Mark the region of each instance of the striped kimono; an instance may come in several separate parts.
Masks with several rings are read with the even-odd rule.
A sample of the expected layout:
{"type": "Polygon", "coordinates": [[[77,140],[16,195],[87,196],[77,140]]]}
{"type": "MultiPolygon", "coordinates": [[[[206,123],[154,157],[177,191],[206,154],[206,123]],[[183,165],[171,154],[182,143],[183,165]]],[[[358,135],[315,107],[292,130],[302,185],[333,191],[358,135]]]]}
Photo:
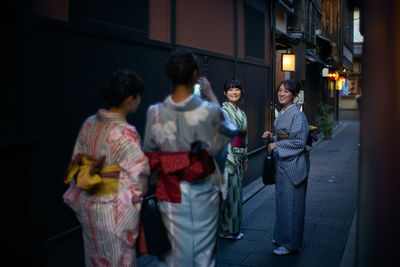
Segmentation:
{"type": "Polygon", "coordinates": [[[224,200],[220,221],[220,230],[225,233],[229,233],[236,234],[240,232],[240,228],[242,217],[242,205],[243,193],[242,195],[243,188],[242,184],[243,180],[243,164],[247,159],[247,149],[248,145],[247,128],[247,121],[245,113],[238,107],[236,109],[230,102],[224,102],[222,107],[224,111],[235,123],[238,127],[240,136],[243,140],[243,144],[236,145],[233,140],[228,146],[228,154],[225,166],[225,175],[227,175],[227,199],[224,200]]]}
{"type": "MultiPolygon", "coordinates": [[[[84,123],[79,133],[73,153],[73,160],[77,155],[84,154],[98,159],[105,155],[104,166],[119,166],[120,170],[117,182],[117,192],[109,194],[89,194],[85,191],[81,191],[76,198],[67,203],[74,209],[78,218],[82,225],[86,266],[136,266],[135,242],[138,235],[139,212],[141,205],[141,196],[147,191],[147,177],[149,173],[148,161],[140,147],[140,138],[134,127],[126,122],[125,118],[121,115],[103,110],[99,110],[97,114],[88,118],[84,123]]],[[[69,192],[74,185],[72,180],[69,192]]]]}
{"type": "MultiPolygon", "coordinates": [[[[188,267],[199,266],[210,267],[216,265],[216,239],[220,206],[220,178],[216,172],[192,183],[182,180],[178,181],[180,197],[179,204],[163,200],[158,202],[164,223],[171,241],[172,250],[160,260],[168,266],[176,266],[188,267]]],[[[216,159],[218,165],[223,165],[225,158],[220,156],[225,150],[226,145],[237,132],[236,126],[230,120],[226,120],[222,110],[218,105],[207,101],[203,101],[200,97],[192,95],[181,103],[175,103],[169,95],[163,103],[150,106],[147,113],[146,127],[143,147],[145,152],[159,151],[163,153],[174,152],[189,152],[193,143],[201,142],[201,148],[207,151],[209,155],[216,159]],[[218,161],[222,158],[222,164],[218,161]]]]}
{"type": "Polygon", "coordinates": [[[274,125],[277,135],[276,147],[274,154],[276,161],[276,221],[274,231],[274,239],[279,246],[282,246],[290,250],[299,250],[302,244],[305,212],[305,202],[309,164],[309,153],[306,149],[306,145],[308,134],[308,125],[306,117],[294,103],[286,109],[280,111],[274,123],[274,125]]]}

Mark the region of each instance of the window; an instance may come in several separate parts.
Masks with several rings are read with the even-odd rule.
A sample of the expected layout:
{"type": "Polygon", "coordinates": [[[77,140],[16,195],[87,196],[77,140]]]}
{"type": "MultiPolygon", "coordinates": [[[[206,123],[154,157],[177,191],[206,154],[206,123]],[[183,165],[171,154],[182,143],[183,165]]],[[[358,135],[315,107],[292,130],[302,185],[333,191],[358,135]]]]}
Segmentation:
{"type": "Polygon", "coordinates": [[[264,13],[253,7],[249,5],[246,5],[246,9],[245,14],[246,14],[245,23],[246,21],[245,30],[245,45],[246,57],[254,57],[264,59],[265,47],[264,48],[265,28],[264,13]]]}

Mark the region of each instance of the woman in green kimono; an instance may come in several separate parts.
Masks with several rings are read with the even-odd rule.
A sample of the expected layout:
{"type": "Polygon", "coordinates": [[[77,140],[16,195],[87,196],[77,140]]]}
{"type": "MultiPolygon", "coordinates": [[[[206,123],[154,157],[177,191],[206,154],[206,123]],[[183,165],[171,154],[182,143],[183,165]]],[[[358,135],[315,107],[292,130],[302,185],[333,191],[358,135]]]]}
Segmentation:
{"type": "Polygon", "coordinates": [[[226,81],[224,88],[224,94],[229,101],[223,103],[222,108],[232,121],[234,121],[239,130],[238,135],[232,140],[228,146],[228,155],[226,160],[224,173],[227,183],[227,197],[224,201],[221,213],[219,237],[232,240],[238,240],[243,238],[243,233],[240,232],[240,228],[242,217],[242,189],[243,173],[247,168],[247,149],[248,145],[247,130],[247,121],[245,113],[237,106],[244,96],[242,87],[239,80],[232,79],[226,81]]]}

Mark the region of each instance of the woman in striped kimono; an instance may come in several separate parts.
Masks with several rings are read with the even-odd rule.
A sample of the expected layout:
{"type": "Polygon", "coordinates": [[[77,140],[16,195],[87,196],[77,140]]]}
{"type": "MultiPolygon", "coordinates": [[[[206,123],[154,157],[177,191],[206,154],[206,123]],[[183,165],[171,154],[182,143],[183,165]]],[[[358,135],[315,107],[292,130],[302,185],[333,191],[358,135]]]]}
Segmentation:
{"type": "MultiPolygon", "coordinates": [[[[193,86],[197,78],[199,68],[197,58],[191,51],[181,48],[172,53],[165,66],[165,71],[173,86],[173,92],[163,102],[150,106],[148,110],[143,148],[149,158],[152,173],[158,172],[159,176],[154,196],[159,199],[158,203],[172,246],[172,250],[162,257],[160,263],[175,267],[180,266],[185,267],[202,266],[207,267],[216,265],[216,241],[220,204],[220,188],[221,178],[216,170],[213,158],[217,160],[218,166],[223,166],[226,157],[221,157],[227,144],[237,132],[236,126],[225,118],[222,110],[218,104],[202,100],[199,96],[193,95],[193,86]]],[[[204,77],[199,80],[203,95],[217,102],[208,82],[204,77]]]]}
{"type": "MultiPolygon", "coordinates": [[[[280,85],[277,92],[278,100],[283,107],[275,120],[274,125],[278,140],[272,143],[268,147],[269,152],[273,151],[276,162],[276,220],[274,232],[273,243],[279,247],[273,251],[277,255],[286,255],[292,253],[297,253],[301,247],[303,237],[305,210],[305,201],[307,184],[307,180],[309,169],[309,153],[306,149],[306,145],[308,136],[308,125],[306,117],[293,102],[299,91],[296,83],[292,80],[284,80],[280,85]]],[[[262,137],[266,139],[269,135],[272,139],[272,134],[266,130],[262,137]]]]}
{"type": "Polygon", "coordinates": [[[223,103],[222,108],[226,113],[235,123],[239,130],[239,134],[228,144],[228,153],[224,173],[227,177],[227,197],[224,201],[221,213],[220,224],[220,230],[219,237],[232,240],[239,240],[243,238],[243,233],[240,232],[240,228],[242,217],[242,189],[243,173],[247,168],[247,148],[248,144],[247,131],[247,121],[245,113],[239,108],[238,103],[244,98],[242,87],[239,80],[232,79],[227,81],[224,86],[224,95],[227,97],[228,101],[223,103]]]}
{"type": "Polygon", "coordinates": [[[129,71],[117,71],[110,83],[102,92],[102,96],[107,100],[110,106],[108,110],[100,109],[97,114],[90,117],[85,121],[80,131],[73,151],[72,160],[66,174],[65,182],[70,183],[70,187],[64,195],[64,200],[75,212],[82,226],[86,266],[136,266],[135,243],[138,234],[139,213],[141,206],[141,199],[147,188],[147,177],[150,172],[147,159],[141,149],[139,136],[134,126],[127,123],[126,118],[127,114],[136,110],[141,100],[141,95],[144,90],[144,81],[134,73],[129,71]]]}

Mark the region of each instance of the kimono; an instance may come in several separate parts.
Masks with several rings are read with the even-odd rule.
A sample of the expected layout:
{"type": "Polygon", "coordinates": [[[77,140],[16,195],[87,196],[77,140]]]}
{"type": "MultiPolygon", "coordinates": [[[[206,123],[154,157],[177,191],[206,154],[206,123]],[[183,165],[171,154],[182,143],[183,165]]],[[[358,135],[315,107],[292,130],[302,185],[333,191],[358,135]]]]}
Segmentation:
{"type": "Polygon", "coordinates": [[[141,149],[139,136],[135,128],[126,122],[125,117],[119,114],[100,109],[97,114],[88,118],[82,126],[74,148],[71,164],[80,156],[103,160],[103,171],[109,166],[118,168],[119,172],[112,172],[115,176],[111,178],[115,184],[114,191],[102,194],[98,191],[88,193],[87,190],[79,190],[75,185],[74,179],[70,181],[70,188],[64,196],[64,200],[73,208],[82,226],[86,266],[136,266],[135,244],[138,234],[139,213],[141,206],[141,198],[147,189],[147,178],[150,173],[147,159],[141,149]],[[70,192],[79,192],[76,195],[70,192]]]}
{"type": "MultiPolygon", "coordinates": [[[[215,170],[212,174],[191,183],[186,181],[180,180],[178,185],[180,190],[180,199],[179,203],[160,200],[158,204],[171,242],[172,250],[161,260],[160,264],[165,264],[169,266],[182,266],[186,267],[197,266],[216,266],[216,238],[220,206],[220,177],[215,170]]],[[[223,166],[225,159],[222,155],[226,145],[237,132],[236,126],[230,121],[226,119],[220,107],[214,103],[203,101],[200,97],[192,95],[180,103],[174,103],[170,95],[164,102],[150,106],[148,110],[143,148],[145,152],[158,151],[165,153],[176,152],[190,152],[193,143],[200,143],[202,148],[217,161],[218,166],[223,166]]]]}
{"type": "Polygon", "coordinates": [[[227,175],[227,197],[224,201],[221,213],[220,226],[220,230],[223,232],[236,234],[240,232],[240,227],[242,218],[243,180],[243,164],[247,159],[248,136],[247,135],[247,121],[245,113],[239,108],[235,108],[230,102],[224,102],[222,108],[235,123],[239,129],[239,133],[229,144],[227,158],[225,165],[225,175],[227,175]]]}
{"type": "Polygon", "coordinates": [[[309,170],[309,153],[306,149],[306,144],[308,136],[308,125],[306,117],[298,108],[294,103],[286,109],[280,111],[274,123],[274,125],[277,135],[276,147],[274,154],[276,165],[276,221],[274,231],[274,239],[277,244],[291,250],[295,251],[300,249],[302,244],[305,212],[305,200],[308,174],[309,170]]]}

